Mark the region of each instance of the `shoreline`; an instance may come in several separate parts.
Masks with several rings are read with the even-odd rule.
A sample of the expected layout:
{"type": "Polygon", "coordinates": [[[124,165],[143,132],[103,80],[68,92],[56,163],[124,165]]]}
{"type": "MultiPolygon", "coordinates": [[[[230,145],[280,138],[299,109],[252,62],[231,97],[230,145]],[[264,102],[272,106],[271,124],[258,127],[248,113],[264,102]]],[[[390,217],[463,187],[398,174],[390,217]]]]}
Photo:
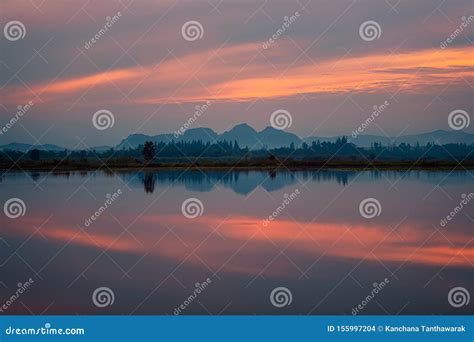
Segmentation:
{"type": "Polygon", "coordinates": [[[100,165],[77,165],[63,164],[33,165],[29,164],[23,165],[14,165],[6,166],[0,165],[0,171],[58,172],[77,171],[147,171],[174,170],[209,170],[272,171],[311,171],[330,170],[353,171],[408,171],[412,170],[439,171],[470,170],[474,170],[474,162],[465,163],[461,164],[448,162],[385,162],[363,163],[339,162],[327,162],[325,163],[297,163],[279,164],[239,163],[235,164],[231,163],[213,164],[153,164],[145,165],[141,164],[131,165],[104,164],[100,165]]]}

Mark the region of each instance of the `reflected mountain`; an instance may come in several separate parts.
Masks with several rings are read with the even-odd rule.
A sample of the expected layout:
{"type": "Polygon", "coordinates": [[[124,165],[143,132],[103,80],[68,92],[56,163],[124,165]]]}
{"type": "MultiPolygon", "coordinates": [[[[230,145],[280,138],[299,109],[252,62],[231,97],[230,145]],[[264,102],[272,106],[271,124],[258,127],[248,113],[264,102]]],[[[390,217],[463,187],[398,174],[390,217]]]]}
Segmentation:
{"type": "MultiPolygon", "coordinates": [[[[368,171],[330,170],[300,170],[296,171],[278,170],[208,170],[191,169],[193,170],[167,169],[168,170],[145,171],[120,171],[104,170],[100,172],[88,171],[67,171],[37,172],[33,171],[28,173],[29,178],[35,183],[40,183],[49,177],[68,179],[78,174],[82,178],[92,177],[96,178],[99,174],[112,178],[118,176],[129,186],[143,187],[145,193],[152,194],[157,185],[168,186],[183,186],[186,190],[198,192],[211,192],[217,187],[227,188],[240,195],[247,196],[260,186],[268,192],[274,192],[289,186],[310,181],[319,183],[335,181],[339,185],[347,186],[357,175],[365,174],[360,178],[368,181],[387,180],[395,182],[402,180],[411,180],[438,185],[454,184],[472,179],[472,172],[465,170],[454,170],[450,172],[457,177],[445,177],[445,172],[439,171],[413,170],[409,171],[385,170],[381,171],[373,170],[368,171]]],[[[7,172],[10,178],[23,178],[23,172],[7,172]]],[[[1,183],[5,172],[0,174],[1,183]]]]}
{"type": "MultiPolygon", "coordinates": [[[[210,192],[219,186],[230,189],[240,195],[247,196],[260,186],[268,192],[275,192],[289,186],[310,181],[318,183],[323,182],[335,182],[340,185],[347,186],[350,180],[355,178],[361,172],[342,170],[324,170],[316,171],[312,170],[294,171],[280,171],[272,170],[264,171],[242,170],[227,171],[223,170],[213,171],[189,170],[185,171],[175,170],[165,170],[167,171],[119,173],[118,174],[128,185],[142,184],[146,193],[154,193],[155,183],[165,186],[184,186],[187,191],[210,192]]],[[[391,171],[370,171],[370,180],[390,179],[396,181],[400,179],[412,179],[433,184],[447,184],[451,182],[455,183],[460,180],[442,177],[442,172],[415,171],[411,172],[391,171]]],[[[463,171],[452,171],[458,176],[465,179],[471,179],[470,173],[463,171]]]]}
{"type": "Polygon", "coordinates": [[[205,173],[199,170],[189,170],[185,171],[173,170],[163,170],[152,172],[123,172],[117,173],[130,187],[139,184],[143,186],[146,193],[153,193],[157,184],[168,186],[171,185],[176,186],[183,185],[186,190],[200,192],[210,192],[217,187],[222,187],[230,189],[240,195],[247,196],[260,186],[268,192],[272,192],[277,191],[291,185],[296,185],[299,181],[304,183],[310,180],[314,182],[329,181],[336,181],[338,184],[347,185],[349,180],[354,177],[358,173],[347,171],[307,171],[295,172],[270,170],[272,171],[228,171],[222,170],[214,171],[206,170],[205,173]]]}

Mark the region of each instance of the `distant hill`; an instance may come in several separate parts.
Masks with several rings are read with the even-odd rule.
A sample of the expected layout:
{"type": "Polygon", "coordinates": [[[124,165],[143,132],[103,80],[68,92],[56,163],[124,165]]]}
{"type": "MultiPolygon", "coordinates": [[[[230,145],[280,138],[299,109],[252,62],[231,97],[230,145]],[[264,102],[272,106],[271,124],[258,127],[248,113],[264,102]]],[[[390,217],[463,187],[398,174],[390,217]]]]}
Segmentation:
{"type": "MultiPolygon", "coordinates": [[[[161,134],[153,136],[141,134],[135,134],[131,135],[122,141],[117,147],[119,149],[135,148],[147,141],[161,142],[202,140],[203,142],[226,141],[237,141],[241,147],[249,147],[250,149],[273,148],[288,146],[293,142],[298,147],[303,141],[309,144],[313,141],[322,141],[334,142],[342,136],[324,137],[311,136],[302,139],[295,134],[268,127],[259,132],[247,124],[243,123],[235,126],[229,130],[219,134],[208,128],[198,128],[186,130],[184,134],[177,137],[173,134],[161,134]]],[[[370,135],[360,135],[354,138],[348,134],[348,141],[355,144],[360,147],[369,147],[374,143],[379,143],[386,145],[405,143],[414,145],[418,142],[421,146],[430,143],[446,144],[451,143],[459,143],[474,144],[474,134],[467,133],[462,131],[450,131],[438,130],[432,132],[402,136],[394,138],[384,136],[370,135]]]]}
{"type": "Polygon", "coordinates": [[[221,134],[215,132],[209,128],[195,128],[186,130],[182,135],[175,136],[175,134],[161,134],[153,136],[138,134],[134,134],[121,141],[117,148],[122,149],[135,148],[143,144],[147,141],[160,142],[180,141],[185,142],[196,140],[200,140],[205,143],[209,142],[212,143],[218,141],[237,141],[241,147],[248,147],[252,149],[260,149],[264,147],[271,148],[286,146],[290,145],[292,142],[296,145],[301,144],[302,140],[294,134],[275,129],[271,127],[266,128],[260,132],[258,132],[247,124],[240,124],[235,126],[231,129],[221,134]]]}
{"type": "Polygon", "coordinates": [[[33,149],[36,149],[44,151],[61,151],[65,149],[65,148],[57,145],[51,144],[35,145],[20,143],[9,143],[11,144],[2,145],[0,146],[0,150],[8,150],[15,151],[26,152],[33,149]]]}
{"type": "MultiPolygon", "coordinates": [[[[243,123],[235,126],[229,130],[219,134],[209,128],[195,128],[186,130],[183,134],[169,133],[155,135],[133,134],[122,140],[115,148],[118,149],[134,149],[148,141],[152,141],[158,143],[162,142],[167,143],[172,141],[179,142],[187,142],[199,140],[211,143],[218,141],[237,141],[241,147],[247,147],[253,150],[265,148],[271,149],[275,148],[288,146],[292,143],[297,147],[304,142],[310,144],[314,141],[326,142],[334,142],[342,136],[325,137],[311,136],[303,139],[292,133],[276,129],[272,127],[267,127],[259,132],[247,124],[243,123]]],[[[384,136],[370,135],[360,135],[354,138],[349,134],[347,137],[349,142],[361,147],[369,147],[374,143],[379,143],[386,146],[387,145],[404,143],[414,145],[418,143],[423,146],[429,143],[445,144],[454,143],[465,143],[469,145],[474,144],[474,134],[468,133],[461,131],[453,131],[437,130],[432,132],[418,134],[406,135],[394,138],[384,136]]],[[[0,146],[0,150],[11,150],[24,152],[36,147],[41,150],[58,151],[67,149],[58,145],[48,144],[36,146],[30,144],[14,143],[0,146]]],[[[113,148],[108,146],[99,146],[88,149],[100,152],[113,148]]]]}
{"type": "MultiPolygon", "coordinates": [[[[34,149],[38,149],[42,151],[58,151],[71,150],[64,147],[58,145],[50,144],[35,145],[22,143],[11,143],[4,145],[0,145],[0,151],[6,151],[8,150],[13,151],[26,152],[34,149]]],[[[112,148],[111,146],[107,146],[97,146],[89,148],[88,150],[94,150],[97,152],[103,152],[108,150],[112,148]]]]}
{"type": "Polygon", "coordinates": [[[255,147],[255,149],[262,146],[258,138],[258,132],[247,124],[240,124],[235,126],[231,129],[227,131],[220,135],[221,140],[234,141],[234,140],[238,141],[239,145],[242,147],[248,147],[250,148],[255,147]]]}
{"type": "Polygon", "coordinates": [[[141,134],[133,134],[124,139],[117,145],[116,149],[124,149],[135,148],[143,144],[147,141],[152,141],[158,143],[162,142],[167,143],[173,141],[187,141],[200,140],[204,142],[213,142],[219,135],[210,128],[193,128],[185,131],[183,135],[179,135],[176,137],[174,133],[159,134],[154,136],[147,135],[141,134]]]}
{"type": "Polygon", "coordinates": [[[109,150],[113,148],[113,147],[105,145],[101,145],[103,146],[95,146],[88,149],[88,150],[93,151],[100,152],[104,152],[109,150]]]}
{"type": "MultiPolygon", "coordinates": [[[[369,147],[374,143],[380,143],[383,145],[399,144],[404,143],[414,145],[418,143],[423,146],[429,143],[436,143],[442,145],[452,143],[459,143],[474,144],[474,134],[467,133],[462,131],[450,131],[438,130],[432,132],[402,136],[393,138],[391,137],[371,135],[360,135],[355,138],[349,135],[348,138],[348,142],[352,143],[360,147],[369,147]]],[[[303,141],[309,144],[313,141],[321,140],[321,142],[325,141],[332,142],[336,141],[340,136],[330,137],[313,137],[306,137],[303,141]]]]}
{"type": "Polygon", "coordinates": [[[398,144],[402,142],[409,143],[412,145],[416,144],[418,141],[421,145],[425,145],[429,142],[435,142],[439,144],[458,143],[474,144],[474,134],[470,134],[462,131],[450,131],[438,130],[428,133],[419,134],[413,135],[408,135],[395,139],[395,143],[398,144]]]}

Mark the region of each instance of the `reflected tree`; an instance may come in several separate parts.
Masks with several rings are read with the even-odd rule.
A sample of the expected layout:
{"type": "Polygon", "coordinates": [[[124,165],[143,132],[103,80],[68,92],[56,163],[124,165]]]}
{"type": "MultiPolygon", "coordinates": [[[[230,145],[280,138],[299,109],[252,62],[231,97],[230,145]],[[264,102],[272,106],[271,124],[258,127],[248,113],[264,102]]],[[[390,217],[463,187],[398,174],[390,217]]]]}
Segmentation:
{"type": "Polygon", "coordinates": [[[144,189],[146,193],[153,193],[155,188],[156,178],[155,174],[150,172],[145,172],[147,173],[144,173],[143,181],[144,189]]]}

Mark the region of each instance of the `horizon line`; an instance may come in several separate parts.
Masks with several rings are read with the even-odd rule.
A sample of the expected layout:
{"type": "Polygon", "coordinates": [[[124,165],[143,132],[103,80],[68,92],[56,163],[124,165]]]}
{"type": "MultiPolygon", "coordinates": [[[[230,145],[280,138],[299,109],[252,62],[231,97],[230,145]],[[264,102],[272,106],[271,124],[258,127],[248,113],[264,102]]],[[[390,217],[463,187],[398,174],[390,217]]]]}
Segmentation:
{"type": "MultiPolygon", "coordinates": [[[[468,132],[464,130],[455,130],[437,129],[430,131],[400,135],[395,137],[391,136],[372,134],[358,134],[355,138],[350,134],[344,134],[325,136],[319,136],[313,135],[301,136],[296,133],[291,132],[284,129],[278,129],[270,125],[265,127],[259,131],[247,123],[244,122],[236,124],[231,128],[220,133],[209,127],[195,127],[186,129],[177,139],[183,137],[186,132],[192,130],[205,129],[209,129],[218,135],[221,135],[241,125],[245,125],[253,129],[256,133],[260,133],[269,128],[286,133],[291,134],[303,141],[304,140],[312,137],[325,139],[346,137],[348,139],[356,140],[358,135],[360,137],[365,137],[369,136],[395,140],[404,137],[416,135],[423,135],[438,132],[452,133],[455,134],[462,133],[470,135],[474,135],[474,132],[468,132]]],[[[142,135],[151,137],[155,137],[161,135],[174,135],[177,131],[172,132],[159,133],[152,135],[144,133],[129,133],[126,137],[121,139],[116,145],[96,145],[85,149],[92,149],[96,147],[107,147],[114,148],[118,146],[129,137],[133,135],[142,135]]],[[[77,148],[69,147],[48,142],[40,144],[34,143],[29,143],[14,141],[0,145],[0,147],[12,144],[21,144],[33,146],[39,146],[52,145],[72,150],[78,150],[77,148]]]]}

